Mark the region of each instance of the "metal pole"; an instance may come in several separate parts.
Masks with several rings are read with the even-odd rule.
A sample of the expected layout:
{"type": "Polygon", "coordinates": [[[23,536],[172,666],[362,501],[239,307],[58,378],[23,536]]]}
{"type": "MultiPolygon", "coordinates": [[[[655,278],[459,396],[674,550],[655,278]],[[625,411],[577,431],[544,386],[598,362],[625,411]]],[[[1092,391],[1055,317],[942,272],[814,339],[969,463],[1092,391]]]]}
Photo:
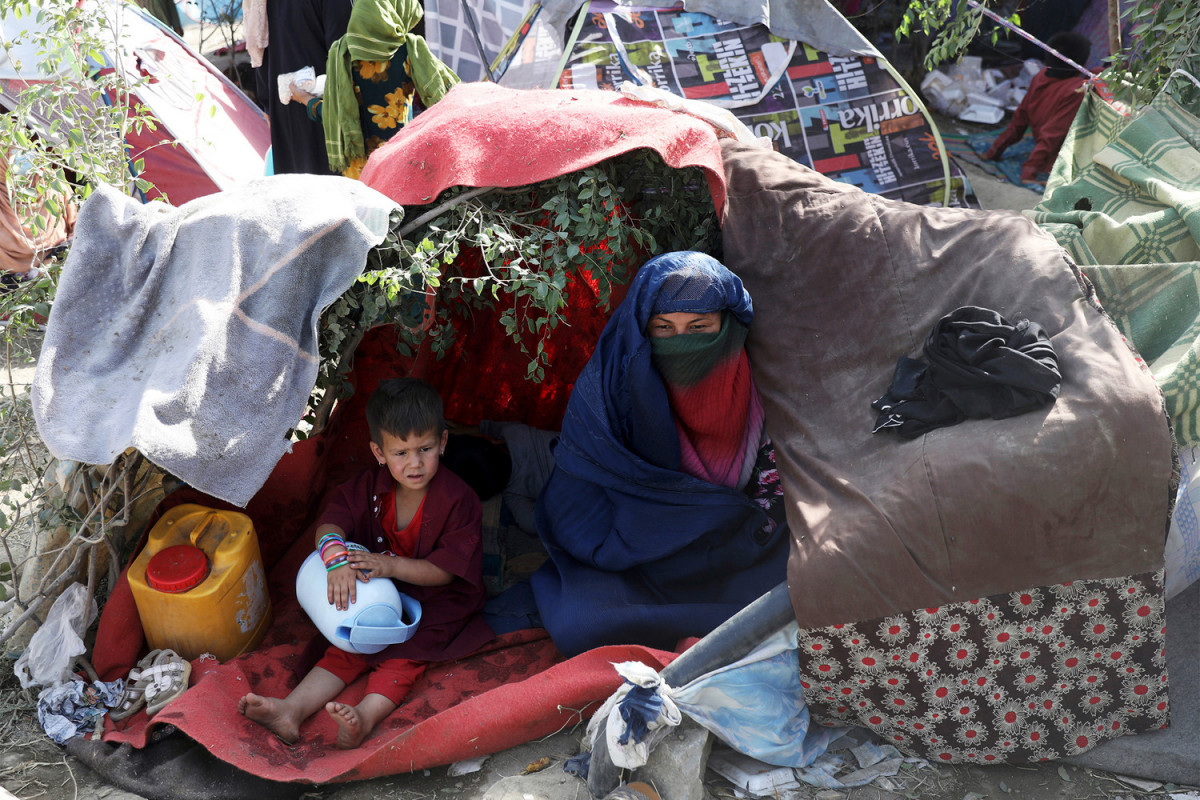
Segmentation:
{"type": "MultiPolygon", "coordinates": [[[[967,0],[968,5],[978,10],[987,17],[1049,53],[1054,55],[1092,80],[1098,79],[1097,75],[1031,35],[1015,25],[996,14],[975,0],[967,0]]],[[[1117,2],[1117,0],[1110,0],[1110,3],[1117,2]]]]}
{"type": "Polygon", "coordinates": [[[467,24],[480,56],[484,73],[494,80],[490,73],[490,60],[486,53],[472,12],[468,5],[468,0],[461,0],[461,5],[467,24]]]}

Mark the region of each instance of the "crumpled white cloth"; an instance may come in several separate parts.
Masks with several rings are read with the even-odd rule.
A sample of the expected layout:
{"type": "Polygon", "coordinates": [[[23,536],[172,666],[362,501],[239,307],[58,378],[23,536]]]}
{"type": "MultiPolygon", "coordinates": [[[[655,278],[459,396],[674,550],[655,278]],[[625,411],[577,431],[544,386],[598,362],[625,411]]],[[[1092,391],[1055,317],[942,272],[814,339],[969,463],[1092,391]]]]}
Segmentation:
{"type": "Polygon", "coordinates": [[[588,741],[595,743],[600,735],[604,736],[612,762],[615,766],[632,770],[646,764],[650,753],[662,738],[681,722],[682,716],[673,698],[673,692],[653,668],[639,662],[623,662],[612,664],[616,670],[627,682],[610,697],[591,719],[587,731],[588,741]],[[662,699],[662,705],[658,717],[647,724],[648,734],[640,741],[635,741],[632,736],[625,737],[626,723],[617,708],[634,687],[656,688],[662,699]],[[603,721],[606,725],[602,735],[599,727],[603,721]],[[623,745],[620,741],[624,736],[627,740],[623,745]]]}
{"type": "Polygon", "coordinates": [[[52,740],[61,745],[71,738],[93,731],[98,720],[106,714],[108,709],[118,704],[124,692],[124,680],[119,679],[112,682],[95,681],[91,683],[75,681],[48,688],[39,693],[37,707],[38,719],[43,729],[52,740]]]}

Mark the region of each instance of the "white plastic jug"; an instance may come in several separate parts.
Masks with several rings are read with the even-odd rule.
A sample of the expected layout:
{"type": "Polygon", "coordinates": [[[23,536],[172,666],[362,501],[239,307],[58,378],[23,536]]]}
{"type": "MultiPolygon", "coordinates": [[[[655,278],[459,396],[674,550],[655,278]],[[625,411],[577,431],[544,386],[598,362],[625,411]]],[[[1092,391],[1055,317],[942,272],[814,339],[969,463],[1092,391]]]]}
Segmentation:
{"type": "MultiPolygon", "coordinates": [[[[398,591],[393,582],[386,578],[373,578],[368,583],[356,583],[356,601],[345,610],[340,611],[328,601],[327,572],[318,552],[314,551],[306,559],[297,574],[296,594],[301,606],[327,640],[342,650],[362,654],[375,654],[390,645],[405,642],[415,634],[423,611],[418,601],[398,591]]],[[[350,542],[350,549],[366,549],[350,542]]]]}

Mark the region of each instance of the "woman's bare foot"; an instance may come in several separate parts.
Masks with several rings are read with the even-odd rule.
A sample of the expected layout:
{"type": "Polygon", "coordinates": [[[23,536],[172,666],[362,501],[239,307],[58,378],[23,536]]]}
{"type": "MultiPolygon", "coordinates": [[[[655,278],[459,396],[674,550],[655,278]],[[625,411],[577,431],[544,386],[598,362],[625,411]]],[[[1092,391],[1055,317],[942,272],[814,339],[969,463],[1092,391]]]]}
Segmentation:
{"type": "Polygon", "coordinates": [[[239,700],[238,712],[265,727],[286,744],[294,744],[299,738],[299,720],[296,720],[288,705],[282,699],[259,696],[250,692],[239,700]]]}
{"type": "Polygon", "coordinates": [[[366,737],[369,732],[365,727],[357,708],[347,704],[335,702],[330,702],[324,707],[338,725],[338,731],[335,745],[340,749],[350,749],[357,748],[366,737]]]}

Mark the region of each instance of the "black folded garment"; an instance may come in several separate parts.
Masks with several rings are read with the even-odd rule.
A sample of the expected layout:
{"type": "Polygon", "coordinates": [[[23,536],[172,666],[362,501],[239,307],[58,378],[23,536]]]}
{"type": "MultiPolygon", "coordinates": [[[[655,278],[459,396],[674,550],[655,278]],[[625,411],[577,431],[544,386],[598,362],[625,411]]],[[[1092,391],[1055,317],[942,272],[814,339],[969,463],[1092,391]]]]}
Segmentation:
{"type": "Polygon", "coordinates": [[[1023,319],[1012,325],[994,310],[965,305],[939,320],[925,341],[924,353],[929,363],[901,356],[887,393],[871,404],[879,412],[873,432],[890,428],[904,438],[914,438],[930,430],[970,419],[1013,417],[1051,404],[1057,399],[1062,379],[1056,355],[1047,333],[1039,324],[1023,319]]]}

